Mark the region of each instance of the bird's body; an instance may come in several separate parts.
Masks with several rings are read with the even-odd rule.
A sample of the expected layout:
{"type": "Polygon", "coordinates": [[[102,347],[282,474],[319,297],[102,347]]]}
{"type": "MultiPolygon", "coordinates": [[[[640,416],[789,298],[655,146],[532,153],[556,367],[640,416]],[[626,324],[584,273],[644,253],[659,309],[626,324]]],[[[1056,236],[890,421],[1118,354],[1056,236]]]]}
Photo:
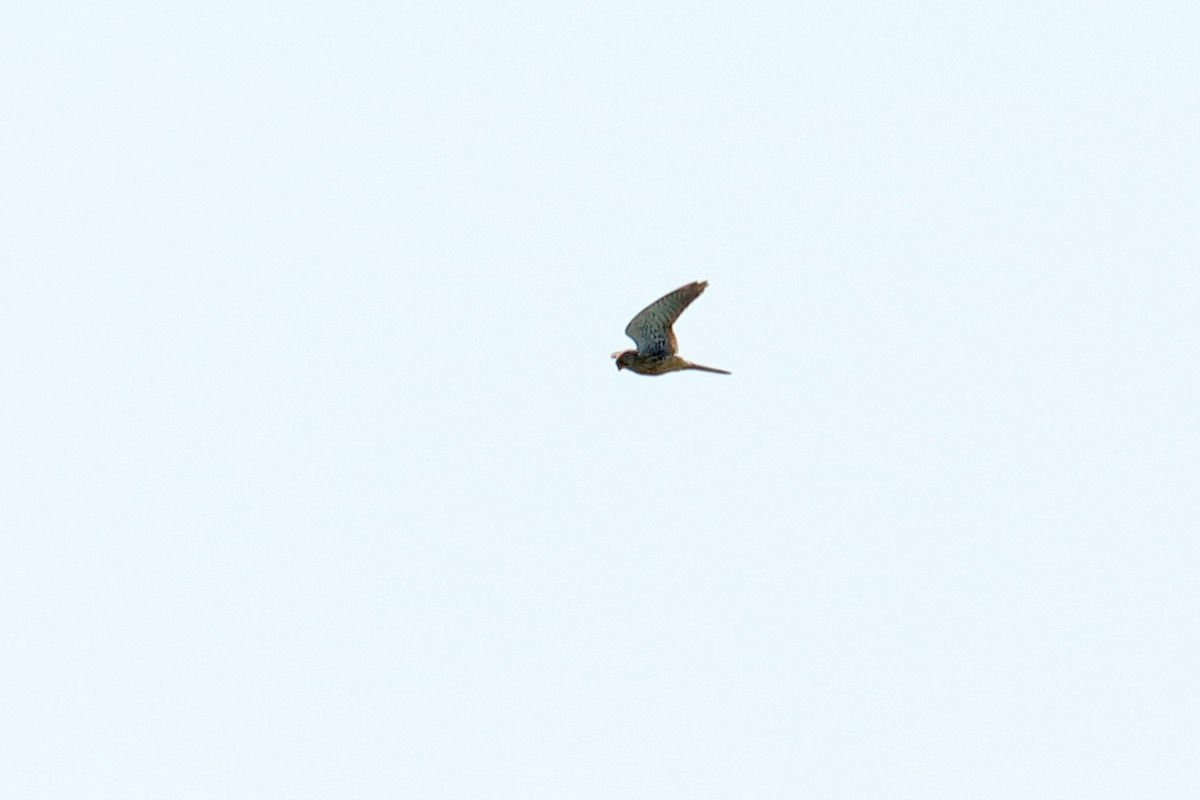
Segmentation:
{"type": "Polygon", "coordinates": [[[646,307],[631,320],[625,332],[637,345],[637,349],[612,354],[618,369],[629,369],[643,375],[658,375],[681,370],[697,370],[721,374],[732,374],[724,370],[694,364],[677,355],[677,342],[672,326],[678,317],[707,287],[706,280],[686,285],[668,294],[646,307]]]}

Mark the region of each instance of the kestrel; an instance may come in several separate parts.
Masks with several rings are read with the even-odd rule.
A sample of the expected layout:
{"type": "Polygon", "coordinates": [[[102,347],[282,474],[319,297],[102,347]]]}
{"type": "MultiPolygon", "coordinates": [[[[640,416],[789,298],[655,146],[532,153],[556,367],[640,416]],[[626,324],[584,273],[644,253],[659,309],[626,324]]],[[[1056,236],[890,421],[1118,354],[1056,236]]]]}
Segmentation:
{"type": "Polygon", "coordinates": [[[671,327],[678,317],[707,287],[707,280],[688,284],[660,298],[637,314],[630,322],[625,330],[626,335],[635,341],[637,349],[612,354],[618,370],[626,368],[643,375],[659,375],[667,372],[691,369],[729,375],[728,371],[694,364],[677,355],[677,339],[671,327]]]}

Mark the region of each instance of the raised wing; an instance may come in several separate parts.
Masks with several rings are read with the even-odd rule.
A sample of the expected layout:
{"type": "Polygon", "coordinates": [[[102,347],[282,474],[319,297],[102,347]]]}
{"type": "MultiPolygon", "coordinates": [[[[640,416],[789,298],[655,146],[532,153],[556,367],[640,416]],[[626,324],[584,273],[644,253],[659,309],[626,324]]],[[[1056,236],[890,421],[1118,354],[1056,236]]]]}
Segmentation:
{"type": "Polygon", "coordinates": [[[669,356],[676,353],[677,343],[672,327],[678,316],[707,288],[707,280],[686,285],[660,298],[637,314],[630,322],[625,330],[626,335],[633,339],[637,346],[638,353],[644,355],[669,356]]]}

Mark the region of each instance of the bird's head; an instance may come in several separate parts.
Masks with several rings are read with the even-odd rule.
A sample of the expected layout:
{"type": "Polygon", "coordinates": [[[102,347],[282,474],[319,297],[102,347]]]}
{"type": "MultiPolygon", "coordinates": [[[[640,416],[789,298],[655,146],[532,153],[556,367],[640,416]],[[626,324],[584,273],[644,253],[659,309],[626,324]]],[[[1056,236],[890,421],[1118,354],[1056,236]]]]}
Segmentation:
{"type": "Polygon", "coordinates": [[[613,353],[611,357],[615,359],[618,370],[626,368],[632,363],[637,353],[637,350],[629,350],[613,353]]]}

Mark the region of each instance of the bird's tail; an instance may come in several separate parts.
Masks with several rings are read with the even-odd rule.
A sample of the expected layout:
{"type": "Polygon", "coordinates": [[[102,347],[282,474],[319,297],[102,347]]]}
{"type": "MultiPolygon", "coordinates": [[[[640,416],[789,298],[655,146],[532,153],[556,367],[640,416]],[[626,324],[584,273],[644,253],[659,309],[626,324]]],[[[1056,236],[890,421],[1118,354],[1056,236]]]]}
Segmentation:
{"type": "Polygon", "coordinates": [[[689,362],[688,368],[718,374],[731,375],[731,372],[724,370],[700,365],[689,362]]]}

